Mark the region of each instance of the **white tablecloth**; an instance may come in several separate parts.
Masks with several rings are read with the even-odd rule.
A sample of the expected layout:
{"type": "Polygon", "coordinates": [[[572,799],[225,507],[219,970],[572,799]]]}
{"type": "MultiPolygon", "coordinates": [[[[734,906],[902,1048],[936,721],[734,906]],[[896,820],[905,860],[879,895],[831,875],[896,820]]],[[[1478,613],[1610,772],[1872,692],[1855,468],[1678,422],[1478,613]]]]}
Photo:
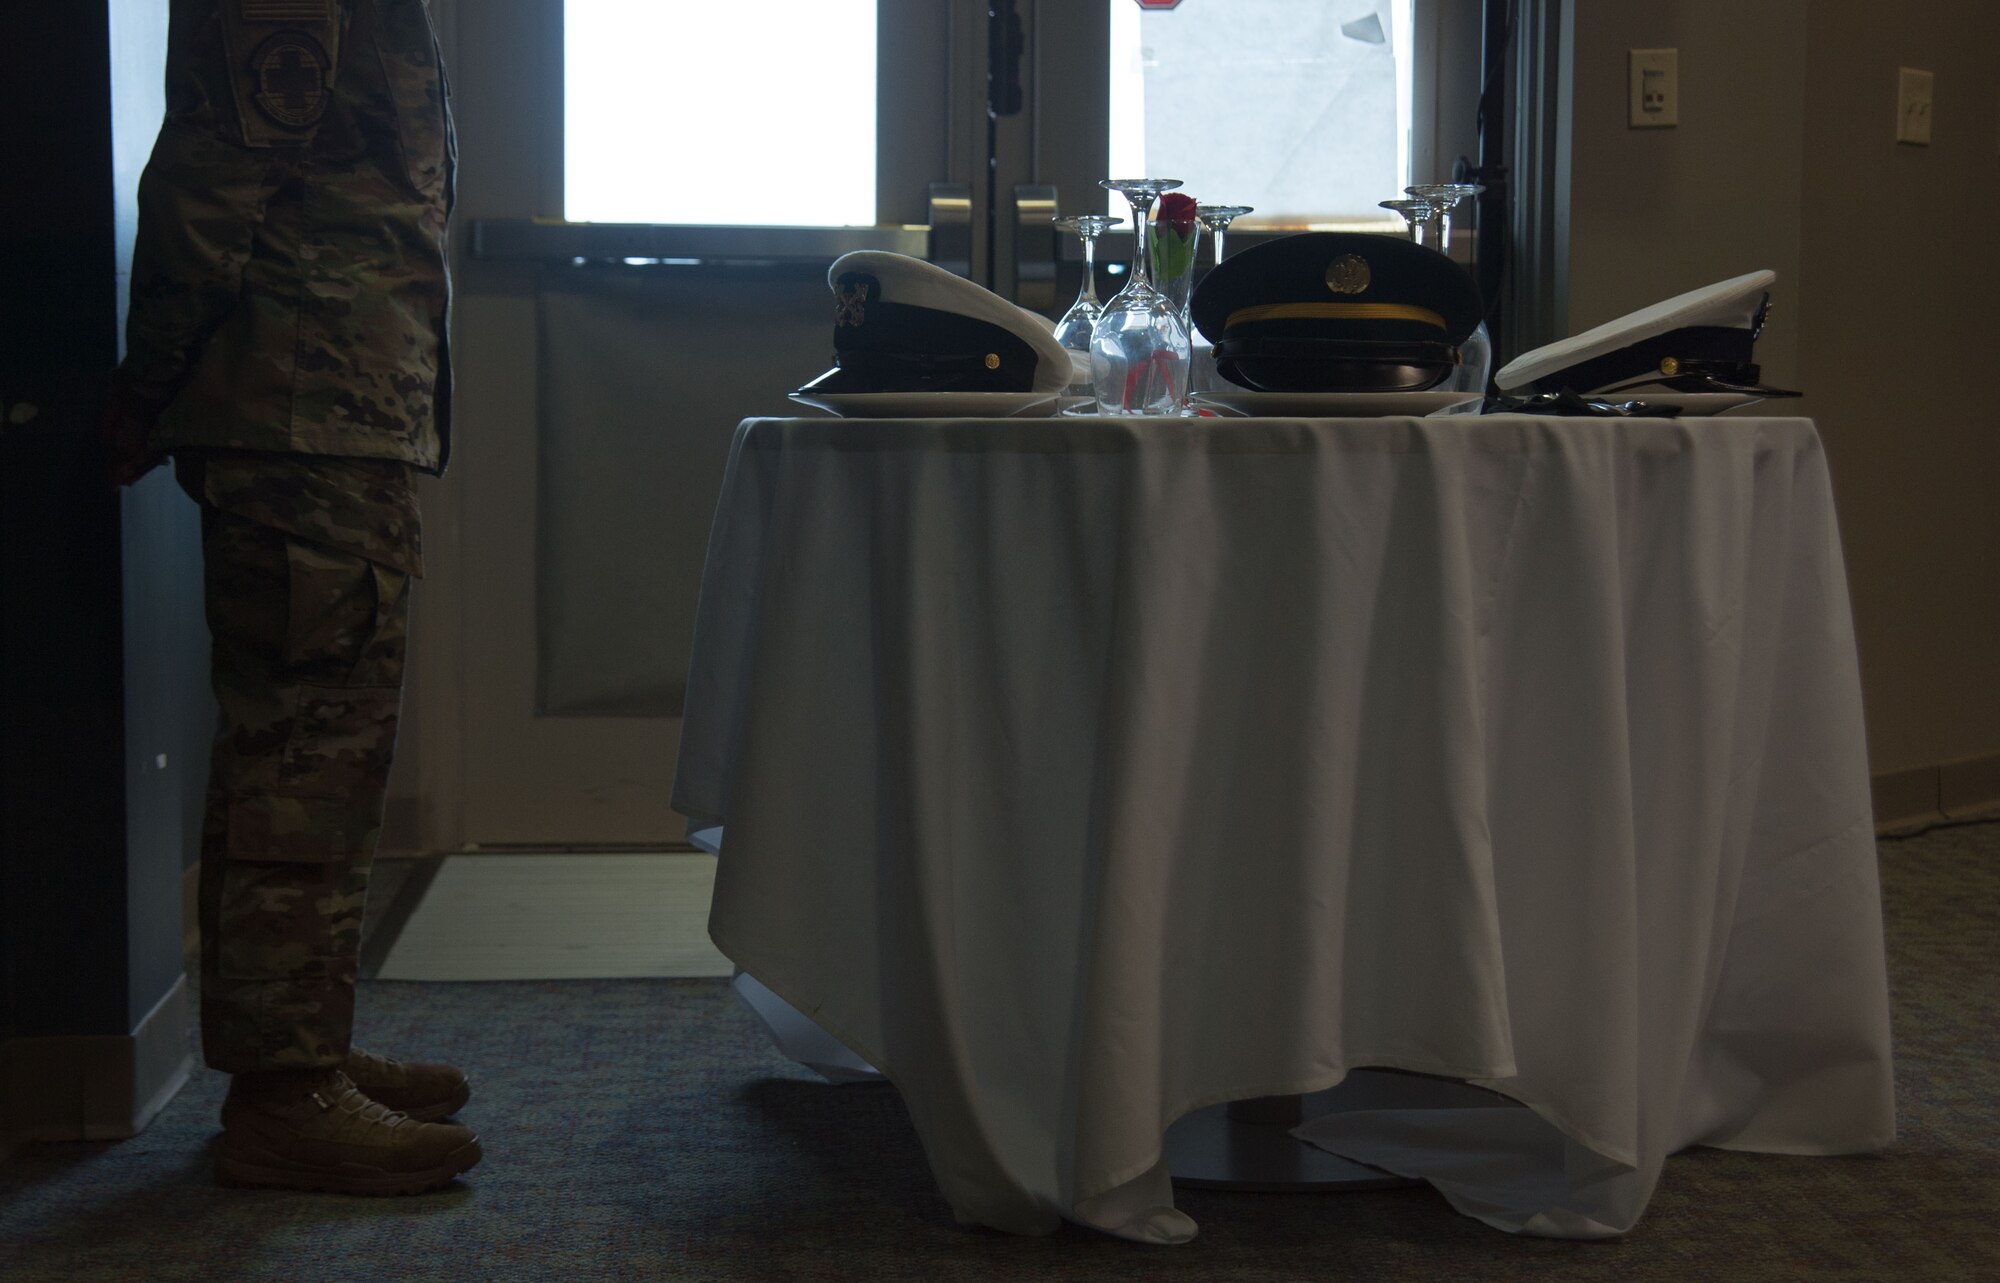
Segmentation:
{"type": "Polygon", "coordinates": [[[1885,975],[1867,774],[1849,606],[1823,453],[1806,419],[1583,420],[1498,416],[1354,420],[745,421],[736,438],[708,550],[674,802],[698,827],[726,825],[710,930],[722,952],[893,1079],[905,1098],[939,1184],[962,1221],[1043,1233],[1063,1216],[1133,1238],[1178,1242],[1195,1228],[1173,1203],[1160,1138],[1174,1118],[1217,1100],[1321,1090],[1357,1066],[1390,1066],[1484,1084],[1531,1107],[1330,1115],[1299,1133],[1334,1152],[1433,1182],[1459,1209],[1506,1230],[1584,1237],[1622,1233],[1640,1217],[1668,1154],[1692,1143],[1808,1155],[1879,1148],[1894,1132],[1885,975]]]}

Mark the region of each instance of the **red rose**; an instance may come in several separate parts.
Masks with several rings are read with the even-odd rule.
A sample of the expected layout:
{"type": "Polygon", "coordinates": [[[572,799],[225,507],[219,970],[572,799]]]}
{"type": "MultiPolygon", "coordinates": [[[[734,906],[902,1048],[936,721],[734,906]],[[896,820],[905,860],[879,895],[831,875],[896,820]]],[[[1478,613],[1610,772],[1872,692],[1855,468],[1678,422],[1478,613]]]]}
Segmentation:
{"type": "Polygon", "coordinates": [[[1156,220],[1161,226],[1170,228],[1177,234],[1184,237],[1192,233],[1197,219],[1195,198],[1178,192],[1169,192],[1160,197],[1156,220]]]}

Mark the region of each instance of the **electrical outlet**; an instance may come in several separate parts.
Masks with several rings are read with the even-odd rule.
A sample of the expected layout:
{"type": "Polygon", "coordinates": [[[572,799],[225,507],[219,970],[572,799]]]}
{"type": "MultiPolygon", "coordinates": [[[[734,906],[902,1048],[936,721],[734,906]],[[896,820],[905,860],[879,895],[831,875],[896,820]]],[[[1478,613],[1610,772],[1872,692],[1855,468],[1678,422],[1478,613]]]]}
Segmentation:
{"type": "Polygon", "coordinates": [[[1933,72],[1899,67],[1896,141],[1924,146],[1930,144],[1933,88],[1933,72]]]}
{"type": "Polygon", "coordinates": [[[1629,125],[1635,128],[1672,127],[1678,123],[1677,49],[1629,49],[1629,125]]]}

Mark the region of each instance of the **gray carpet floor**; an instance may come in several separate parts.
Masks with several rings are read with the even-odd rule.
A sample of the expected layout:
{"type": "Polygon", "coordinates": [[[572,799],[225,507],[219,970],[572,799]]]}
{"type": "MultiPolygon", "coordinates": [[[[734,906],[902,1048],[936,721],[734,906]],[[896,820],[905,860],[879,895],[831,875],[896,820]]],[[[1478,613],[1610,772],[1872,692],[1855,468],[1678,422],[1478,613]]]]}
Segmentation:
{"type": "Polygon", "coordinates": [[[1693,1151],[1671,1159],[1645,1221],[1617,1242],[1573,1243],[1508,1237],[1458,1214],[1425,1187],[1323,1195],[1180,1191],[1179,1202],[1203,1227],[1191,1245],[1149,1249],[1072,1228],[1029,1240],[955,1226],[892,1087],[827,1085],[780,1058],[718,980],[466,983],[365,983],[360,1036],[372,1049],[449,1055],[475,1074],[475,1096],[463,1119],[481,1131],[489,1158],[462,1182],[425,1198],[382,1201],[216,1189],[206,1159],[224,1080],[202,1071],[142,1136],[120,1143],[35,1146],[0,1169],[0,1278],[7,1282],[150,1280],[722,1280],[767,1283],[789,1280],[1344,1280],[1547,1280],[2000,1281],[2000,824],[1942,829],[1881,845],[1898,1049],[1900,1140],[1879,1156],[1824,1159],[1693,1151]]]}

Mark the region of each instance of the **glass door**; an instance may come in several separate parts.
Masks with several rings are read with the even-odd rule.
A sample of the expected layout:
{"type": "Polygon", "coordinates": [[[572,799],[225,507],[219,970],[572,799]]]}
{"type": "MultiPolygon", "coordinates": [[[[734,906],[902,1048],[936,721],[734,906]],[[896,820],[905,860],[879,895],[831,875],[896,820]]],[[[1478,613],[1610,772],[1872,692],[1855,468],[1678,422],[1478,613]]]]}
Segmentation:
{"type": "Polygon", "coordinates": [[[1253,206],[1235,229],[1347,226],[1368,230],[1395,230],[1402,221],[1376,203],[1400,195],[1408,182],[1414,52],[1412,44],[1412,0],[1366,0],[1304,5],[1288,0],[1186,0],[1171,9],[1108,1],[1108,153],[1112,171],[1180,177],[1200,202],[1253,206]]]}
{"type": "MultiPolygon", "coordinates": [[[[1081,277],[1076,246],[1059,244],[1049,217],[1108,208],[1099,181],[1119,166],[1183,178],[1196,197],[1259,207],[1233,230],[1388,221],[1374,207],[1425,154],[1423,31],[1428,6],[1466,0],[1185,0],[1166,10],[1127,0],[786,0],[728,5],[658,0],[431,0],[446,46],[461,144],[452,472],[425,490],[430,577],[417,598],[409,695],[385,842],[415,847],[653,845],[681,840],[683,822],[668,807],[697,586],[728,442],[740,418],[798,413],[784,395],[830,363],[827,265],[844,250],[871,246],[927,256],[1051,316],[1066,306],[1081,277]]],[[[1102,291],[1116,289],[1130,229],[1104,239],[1102,291]]]]}
{"type": "Polygon", "coordinates": [[[983,76],[973,72],[985,15],[963,0],[783,0],[735,5],[649,0],[430,0],[448,60],[460,148],[456,243],[454,458],[448,476],[425,486],[428,576],[414,607],[411,680],[384,842],[418,848],[658,845],[681,839],[683,821],[668,808],[696,589],[728,443],[740,418],[798,412],[784,394],[827,367],[832,343],[826,265],[851,247],[927,253],[934,183],[964,220],[983,134],[983,76]]]}
{"type": "MultiPolygon", "coordinates": [[[[1097,185],[1105,177],[1174,177],[1202,203],[1252,206],[1254,212],[1230,224],[1231,250],[1308,228],[1395,231],[1403,222],[1378,204],[1413,182],[1449,181],[1455,158],[1474,154],[1482,14],[1480,0],[1124,0],[1016,1],[1028,25],[1021,114],[998,121],[994,186],[1010,216],[994,220],[995,285],[1029,307],[1060,312],[1081,284],[1080,245],[1045,228],[1040,209],[1128,216],[1126,204],[1097,185]]],[[[1117,288],[1133,245],[1131,228],[1122,225],[1099,242],[1100,294],[1117,288]]],[[[1469,235],[1453,242],[1461,258],[1471,249],[1469,235]]]]}

